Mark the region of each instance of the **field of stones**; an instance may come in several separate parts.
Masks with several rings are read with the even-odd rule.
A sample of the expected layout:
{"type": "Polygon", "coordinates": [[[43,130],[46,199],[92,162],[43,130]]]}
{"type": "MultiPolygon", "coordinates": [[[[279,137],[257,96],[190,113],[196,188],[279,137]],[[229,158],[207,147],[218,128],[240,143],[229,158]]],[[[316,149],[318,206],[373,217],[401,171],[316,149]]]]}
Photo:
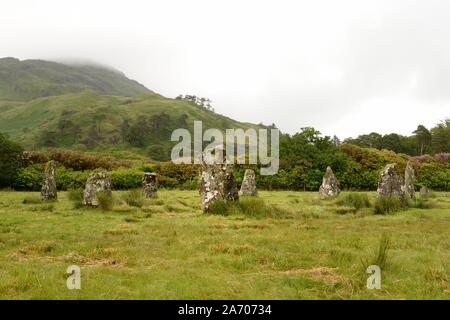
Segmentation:
{"type": "MultiPolygon", "coordinates": [[[[415,195],[391,164],[381,173],[378,192],[341,192],[331,169],[327,169],[319,192],[267,191],[256,190],[253,171],[247,171],[239,193],[230,167],[223,165],[203,166],[199,191],[157,190],[157,176],[150,173],[144,176],[142,190],[111,191],[108,172],[93,173],[87,182],[85,190],[57,192],[54,181],[55,165],[49,162],[41,194],[33,192],[0,191],[0,299],[284,299],[430,299],[450,297],[450,194],[425,190],[415,195]],[[68,290],[66,269],[73,264],[81,269],[81,290],[68,290]],[[367,267],[375,264],[381,268],[381,289],[367,288],[367,267]]],[[[413,181],[413,174],[406,173],[406,182],[413,181]]]]}

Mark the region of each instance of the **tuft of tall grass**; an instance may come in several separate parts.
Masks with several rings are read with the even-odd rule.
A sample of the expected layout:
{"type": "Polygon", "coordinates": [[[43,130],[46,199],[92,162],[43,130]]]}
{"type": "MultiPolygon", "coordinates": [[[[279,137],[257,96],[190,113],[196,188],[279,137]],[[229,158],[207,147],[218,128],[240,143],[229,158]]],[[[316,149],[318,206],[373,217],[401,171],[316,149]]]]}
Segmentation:
{"type": "Polygon", "coordinates": [[[114,204],[114,200],[112,196],[106,192],[102,191],[103,192],[97,192],[96,195],[99,205],[99,208],[103,209],[101,210],[109,211],[113,209],[114,204]]]}
{"type": "Polygon", "coordinates": [[[276,218],[274,219],[288,218],[292,217],[292,213],[288,210],[272,205],[266,204],[263,199],[259,198],[249,197],[243,197],[237,202],[227,202],[220,200],[218,200],[212,203],[209,209],[209,214],[224,215],[243,215],[248,217],[259,218],[276,218]]]}
{"type": "Polygon", "coordinates": [[[27,195],[22,201],[23,204],[38,204],[42,203],[42,202],[39,196],[35,195],[27,195]]]}
{"type": "Polygon", "coordinates": [[[133,189],[128,191],[127,191],[122,194],[121,198],[124,202],[130,206],[134,207],[138,207],[141,208],[144,204],[145,196],[143,191],[139,189],[133,189]]]}
{"type": "Polygon", "coordinates": [[[385,269],[389,257],[388,252],[391,246],[390,244],[390,240],[389,236],[385,233],[383,233],[380,240],[377,253],[376,254],[372,262],[372,264],[378,265],[381,269],[385,269]]]}
{"type": "Polygon", "coordinates": [[[393,196],[382,196],[378,197],[375,203],[374,209],[374,213],[379,215],[383,215],[389,213],[396,212],[401,210],[407,206],[407,203],[397,197],[393,196]]]}
{"type": "Polygon", "coordinates": [[[78,209],[82,207],[83,207],[83,190],[81,189],[71,189],[69,190],[68,191],[68,198],[70,202],[71,202],[74,209],[78,209]]]}
{"type": "Polygon", "coordinates": [[[336,202],[337,205],[342,206],[354,208],[356,210],[358,210],[362,208],[369,208],[371,207],[371,203],[367,195],[368,194],[354,193],[349,193],[351,194],[346,194],[340,197],[336,202]]]}

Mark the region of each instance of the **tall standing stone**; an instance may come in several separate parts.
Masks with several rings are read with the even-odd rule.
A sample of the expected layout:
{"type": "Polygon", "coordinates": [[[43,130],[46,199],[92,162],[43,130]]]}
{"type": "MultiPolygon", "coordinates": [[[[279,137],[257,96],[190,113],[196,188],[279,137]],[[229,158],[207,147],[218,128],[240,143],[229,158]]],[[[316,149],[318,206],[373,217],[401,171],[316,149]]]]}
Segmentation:
{"type": "Polygon", "coordinates": [[[405,169],[405,180],[404,191],[407,196],[411,199],[415,199],[414,179],[415,177],[414,169],[409,161],[408,162],[405,169]]]}
{"type": "Polygon", "coordinates": [[[246,169],[241,187],[239,193],[239,195],[246,196],[257,196],[257,190],[256,186],[255,173],[254,171],[250,169],[246,169]]]}
{"type": "Polygon", "coordinates": [[[43,183],[41,190],[41,192],[40,197],[42,201],[52,200],[56,200],[57,199],[57,195],[56,180],[55,181],[56,173],[56,165],[55,161],[51,160],[46,164],[43,183]]]}
{"type": "Polygon", "coordinates": [[[198,185],[201,201],[202,211],[207,212],[213,202],[218,200],[231,201],[238,201],[239,197],[235,179],[233,174],[232,165],[228,163],[222,146],[218,146],[213,149],[205,150],[203,154],[203,162],[198,185]],[[213,162],[211,154],[219,155],[213,162]]]}
{"type": "Polygon", "coordinates": [[[112,198],[111,184],[112,186],[111,178],[110,174],[104,170],[103,172],[99,172],[90,174],[85,186],[84,195],[84,205],[95,207],[99,206],[99,202],[96,193],[102,192],[108,196],[112,198]]]}
{"type": "Polygon", "coordinates": [[[142,181],[144,192],[147,198],[157,198],[157,192],[158,186],[157,175],[154,173],[145,173],[142,179],[142,181]]]}
{"type": "Polygon", "coordinates": [[[404,195],[403,186],[403,180],[396,168],[396,164],[387,164],[383,170],[380,174],[377,192],[378,196],[394,196],[402,199],[404,195]]]}
{"type": "Polygon", "coordinates": [[[339,184],[330,166],[328,166],[326,170],[326,172],[323,178],[322,184],[319,190],[319,194],[321,199],[323,199],[337,196],[340,192],[339,184]]]}

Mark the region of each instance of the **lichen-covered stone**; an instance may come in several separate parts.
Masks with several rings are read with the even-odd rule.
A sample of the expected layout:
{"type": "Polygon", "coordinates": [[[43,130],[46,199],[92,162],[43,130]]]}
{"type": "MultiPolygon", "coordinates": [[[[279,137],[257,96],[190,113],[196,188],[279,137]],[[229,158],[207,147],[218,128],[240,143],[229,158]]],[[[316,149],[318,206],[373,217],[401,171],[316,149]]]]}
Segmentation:
{"type": "Polygon", "coordinates": [[[55,200],[57,199],[56,177],[56,165],[55,161],[51,160],[46,164],[43,183],[41,190],[41,192],[40,197],[42,201],[55,200]]]}
{"type": "Polygon", "coordinates": [[[147,198],[157,198],[157,194],[158,184],[157,175],[154,173],[145,173],[142,179],[142,181],[144,192],[147,198]]]}
{"type": "Polygon", "coordinates": [[[427,197],[429,194],[429,190],[426,186],[422,186],[420,190],[420,196],[423,197],[427,197]]]}
{"type": "Polygon", "coordinates": [[[239,193],[239,195],[246,196],[257,196],[257,190],[256,186],[255,173],[254,171],[250,169],[246,169],[241,187],[239,193]]]}
{"type": "Polygon", "coordinates": [[[102,192],[108,196],[112,198],[111,185],[112,185],[111,181],[111,177],[109,173],[105,171],[99,172],[90,174],[85,186],[84,195],[84,205],[95,207],[99,206],[99,202],[96,195],[97,193],[102,192]]]}
{"type": "Polygon", "coordinates": [[[319,194],[321,199],[323,199],[337,196],[340,192],[339,184],[330,166],[328,166],[326,170],[326,172],[323,178],[322,184],[319,190],[319,194]]]}
{"type": "Polygon", "coordinates": [[[378,186],[377,193],[379,197],[382,196],[387,197],[392,196],[403,199],[404,195],[404,190],[403,192],[404,187],[402,178],[398,172],[395,164],[387,164],[381,173],[378,182],[378,186]]]}
{"type": "Polygon", "coordinates": [[[210,150],[205,150],[203,156],[203,162],[198,185],[201,201],[202,211],[207,212],[213,202],[218,200],[231,201],[238,201],[239,199],[238,191],[232,169],[232,165],[228,163],[222,146],[218,146],[214,148],[214,154],[222,154],[214,163],[211,160],[210,150]]]}
{"type": "Polygon", "coordinates": [[[405,180],[404,191],[407,196],[411,199],[415,199],[414,179],[415,177],[414,169],[410,163],[411,162],[408,162],[405,169],[405,180]]]}

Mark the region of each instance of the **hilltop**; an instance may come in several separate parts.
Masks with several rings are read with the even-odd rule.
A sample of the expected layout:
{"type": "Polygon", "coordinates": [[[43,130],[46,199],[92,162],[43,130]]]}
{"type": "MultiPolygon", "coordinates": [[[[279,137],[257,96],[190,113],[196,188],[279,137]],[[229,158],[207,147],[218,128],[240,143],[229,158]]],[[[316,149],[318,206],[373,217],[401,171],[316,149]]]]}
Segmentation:
{"type": "Polygon", "coordinates": [[[152,92],[137,81],[129,79],[122,73],[113,69],[93,64],[86,64],[72,65],[40,60],[25,60],[21,61],[15,58],[2,58],[0,61],[0,100],[19,101],[28,101],[40,97],[55,96],[70,93],[77,93],[88,90],[107,95],[132,96],[152,92]]]}

